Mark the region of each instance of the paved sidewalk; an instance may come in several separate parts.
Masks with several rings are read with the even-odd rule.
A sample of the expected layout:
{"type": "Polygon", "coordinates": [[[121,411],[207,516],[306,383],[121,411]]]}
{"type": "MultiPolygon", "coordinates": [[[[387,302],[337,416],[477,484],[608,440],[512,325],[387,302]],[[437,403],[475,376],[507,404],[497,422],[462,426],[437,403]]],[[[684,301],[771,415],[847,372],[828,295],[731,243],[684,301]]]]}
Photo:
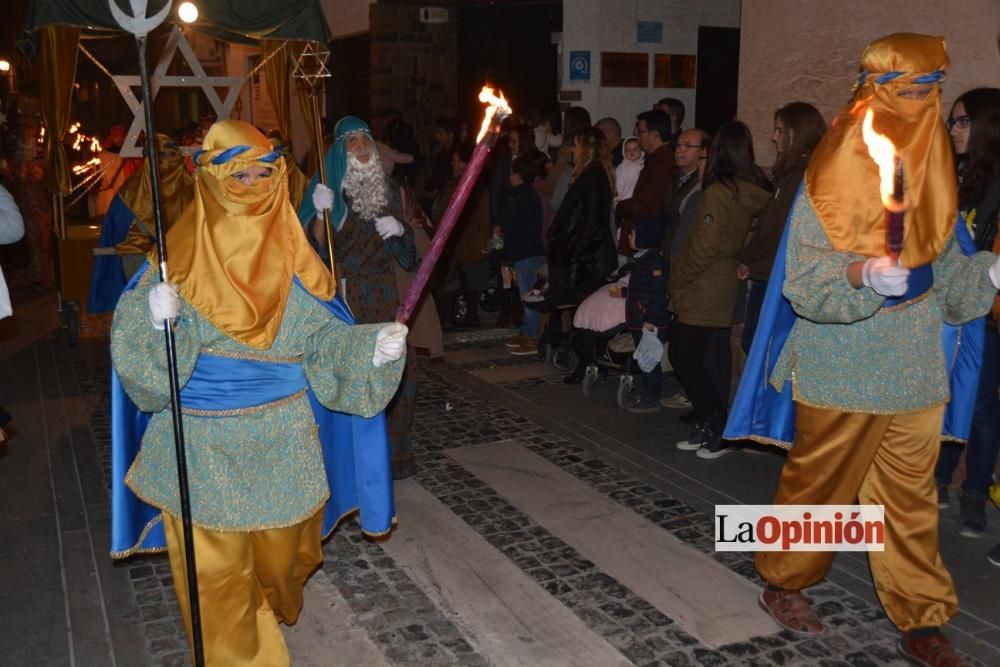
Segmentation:
{"type": "MultiPolygon", "coordinates": [[[[824,637],[805,640],[779,630],[752,605],[757,580],[749,554],[713,552],[711,509],[716,502],[769,502],[782,462],[777,453],[738,453],[707,462],[671,447],[686,431],[668,410],[651,416],[630,415],[614,406],[614,384],[600,383],[590,399],[537,361],[509,356],[500,339],[488,334],[450,346],[447,364],[421,368],[415,436],[419,466],[416,476],[397,485],[399,529],[387,543],[368,542],[348,523],[327,543],[325,565],[311,580],[301,621],[285,633],[297,665],[590,665],[902,665],[893,648],[896,634],[874,599],[864,558],[840,555],[828,581],[808,591],[829,630],[824,637]]],[[[113,564],[108,557],[108,354],[106,341],[84,340],[72,354],[61,337],[45,337],[0,363],[0,402],[14,414],[19,432],[0,455],[0,662],[13,665],[185,665],[186,648],[165,557],[153,555],[113,564]]],[[[952,572],[964,607],[947,632],[980,665],[1000,664],[1000,611],[994,606],[1000,570],[987,564],[982,554],[1000,538],[992,509],[990,533],[980,541],[959,538],[953,509],[942,518],[942,553],[952,572]]]]}

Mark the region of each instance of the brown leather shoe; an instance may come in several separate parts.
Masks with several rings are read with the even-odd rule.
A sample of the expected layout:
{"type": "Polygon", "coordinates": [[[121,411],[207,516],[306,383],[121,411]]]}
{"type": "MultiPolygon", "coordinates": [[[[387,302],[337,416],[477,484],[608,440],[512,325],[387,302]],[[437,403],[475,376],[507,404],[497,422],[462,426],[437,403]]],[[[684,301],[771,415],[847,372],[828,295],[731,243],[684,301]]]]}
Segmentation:
{"type": "Polygon", "coordinates": [[[937,633],[924,637],[914,638],[908,633],[904,633],[896,644],[899,655],[915,665],[920,665],[926,667],[961,667],[967,664],[959,656],[945,635],[941,633],[937,633]]]}
{"type": "Polygon", "coordinates": [[[772,616],[776,622],[784,628],[794,633],[806,636],[815,636],[825,633],[825,628],[813,611],[807,598],[798,590],[783,589],[767,585],[759,597],[759,605],[772,616]]]}

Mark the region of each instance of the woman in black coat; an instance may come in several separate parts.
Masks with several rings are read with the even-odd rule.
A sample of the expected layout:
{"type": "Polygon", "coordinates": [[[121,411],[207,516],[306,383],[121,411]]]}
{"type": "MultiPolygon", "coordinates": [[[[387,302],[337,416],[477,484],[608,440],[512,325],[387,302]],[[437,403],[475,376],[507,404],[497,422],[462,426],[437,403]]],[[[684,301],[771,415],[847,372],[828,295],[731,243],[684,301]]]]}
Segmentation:
{"type": "Polygon", "coordinates": [[[549,300],[561,303],[577,303],[603,284],[606,278],[617,266],[616,250],[609,223],[611,208],[615,192],[613,170],[603,134],[598,128],[588,128],[577,135],[574,141],[574,168],[570,187],[555,216],[548,233],[549,300]]]}

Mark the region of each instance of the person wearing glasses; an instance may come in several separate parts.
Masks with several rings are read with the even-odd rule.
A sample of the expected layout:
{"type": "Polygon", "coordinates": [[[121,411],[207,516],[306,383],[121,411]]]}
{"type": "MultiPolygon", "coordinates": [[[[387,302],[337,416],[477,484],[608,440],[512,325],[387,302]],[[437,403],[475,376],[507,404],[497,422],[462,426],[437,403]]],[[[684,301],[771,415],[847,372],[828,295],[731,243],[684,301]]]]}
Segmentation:
{"type": "MultiPolygon", "coordinates": [[[[959,185],[958,192],[959,208],[974,238],[977,250],[1000,250],[997,240],[997,227],[1000,216],[1000,88],[977,88],[962,94],[953,105],[947,124],[954,151],[959,185]]],[[[939,508],[947,508],[949,504],[948,488],[964,448],[966,455],[966,477],[960,493],[961,536],[978,539],[985,532],[987,495],[1000,448],[1000,337],[997,321],[1000,305],[998,298],[987,318],[981,368],[973,413],[971,433],[966,446],[951,442],[943,442],[935,473],[937,483],[939,508]]],[[[997,547],[992,561],[1000,561],[1000,546],[997,547]]]]}
{"type": "Polygon", "coordinates": [[[619,201],[614,211],[619,229],[618,253],[630,258],[634,252],[628,242],[629,235],[639,219],[646,216],[658,217],[666,225],[667,207],[670,201],[673,177],[675,171],[673,147],[669,142],[671,137],[671,125],[669,115],[658,109],[638,113],[635,135],[645,156],[645,163],[637,181],[631,197],[619,201]]]}

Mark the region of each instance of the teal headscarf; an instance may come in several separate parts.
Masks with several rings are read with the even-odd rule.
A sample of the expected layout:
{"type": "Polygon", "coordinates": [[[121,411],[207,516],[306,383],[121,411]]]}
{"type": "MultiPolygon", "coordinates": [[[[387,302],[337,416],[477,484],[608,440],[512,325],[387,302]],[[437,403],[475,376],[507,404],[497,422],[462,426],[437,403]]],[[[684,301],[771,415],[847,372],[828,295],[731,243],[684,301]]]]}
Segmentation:
{"type": "MultiPolygon", "coordinates": [[[[334,197],[333,206],[330,212],[331,222],[335,230],[340,230],[346,217],[347,208],[343,193],[342,183],[346,172],[347,161],[345,144],[347,135],[357,133],[363,133],[371,140],[374,151],[375,145],[369,126],[362,119],[352,116],[346,116],[337,122],[334,131],[334,143],[327,151],[324,158],[328,186],[333,190],[334,197]]],[[[298,217],[303,226],[308,225],[316,218],[317,212],[312,201],[312,195],[318,181],[318,172],[311,179],[298,212],[298,217]]]]}

